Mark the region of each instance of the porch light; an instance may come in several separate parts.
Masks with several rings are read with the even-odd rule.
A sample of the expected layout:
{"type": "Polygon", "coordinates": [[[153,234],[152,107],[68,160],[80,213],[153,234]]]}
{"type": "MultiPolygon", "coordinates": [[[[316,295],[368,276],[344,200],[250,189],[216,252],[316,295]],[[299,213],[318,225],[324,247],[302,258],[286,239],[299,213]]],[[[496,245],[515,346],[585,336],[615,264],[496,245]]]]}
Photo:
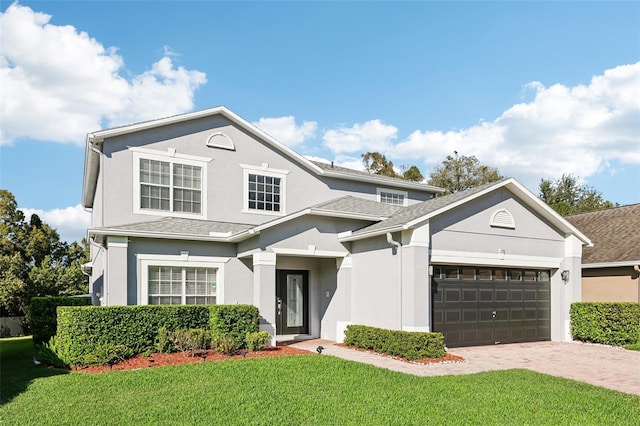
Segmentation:
{"type": "Polygon", "coordinates": [[[568,270],[564,270],[561,272],[561,276],[562,280],[565,284],[569,281],[570,275],[570,271],[568,270]]]}

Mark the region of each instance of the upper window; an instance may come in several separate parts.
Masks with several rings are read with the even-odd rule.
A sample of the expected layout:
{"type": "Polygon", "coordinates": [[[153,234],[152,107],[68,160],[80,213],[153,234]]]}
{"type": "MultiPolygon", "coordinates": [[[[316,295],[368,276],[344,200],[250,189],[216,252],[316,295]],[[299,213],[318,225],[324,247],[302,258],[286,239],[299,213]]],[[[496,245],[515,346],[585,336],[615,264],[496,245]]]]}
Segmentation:
{"type": "Polygon", "coordinates": [[[203,178],[206,174],[206,161],[194,161],[192,156],[185,156],[176,154],[164,156],[163,152],[130,148],[134,152],[134,209],[135,213],[154,214],[164,214],[168,212],[188,217],[205,214],[205,182],[203,178]]]}
{"type": "Polygon", "coordinates": [[[285,182],[288,171],[277,170],[269,168],[265,163],[262,167],[258,167],[243,165],[244,173],[244,182],[243,211],[249,212],[280,215],[285,213],[285,182]]]}
{"type": "Polygon", "coordinates": [[[377,191],[378,201],[384,203],[393,205],[406,206],[407,204],[407,199],[408,195],[406,191],[401,191],[383,188],[378,188],[377,191]]]}

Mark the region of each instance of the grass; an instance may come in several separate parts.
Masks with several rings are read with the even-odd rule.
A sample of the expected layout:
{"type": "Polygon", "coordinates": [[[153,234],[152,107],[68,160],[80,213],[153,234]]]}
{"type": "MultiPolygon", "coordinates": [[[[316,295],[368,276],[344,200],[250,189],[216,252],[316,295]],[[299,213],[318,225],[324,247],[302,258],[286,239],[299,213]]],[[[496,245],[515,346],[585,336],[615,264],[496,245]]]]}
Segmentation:
{"type": "Polygon", "coordinates": [[[463,376],[420,378],[326,356],[301,356],[204,363],[129,371],[116,371],[94,375],[61,372],[33,365],[30,360],[30,339],[12,339],[0,343],[2,371],[2,406],[0,410],[0,423],[5,424],[197,424],[342,424],[393,425],[431,424],[635,424],[640,416],[640,397],[524,370],[511,370],[463,376]]]}

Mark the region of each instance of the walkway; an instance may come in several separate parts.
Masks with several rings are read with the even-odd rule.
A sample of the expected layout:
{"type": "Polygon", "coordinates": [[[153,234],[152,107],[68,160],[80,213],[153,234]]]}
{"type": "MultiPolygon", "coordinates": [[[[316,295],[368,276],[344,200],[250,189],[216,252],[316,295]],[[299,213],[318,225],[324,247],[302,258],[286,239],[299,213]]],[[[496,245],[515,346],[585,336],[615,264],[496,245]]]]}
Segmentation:
{"type": "Polygon", "coordinates": [[[458,348],[452,348],[449,352],[463,357],[466,361],[453,363],[415,364],[392,359],[388,357],[338,346],[333,341],[314,339],[293,344],[291,346],[315,352],[318,346],[324,346],[323,354],[331,355],[348,360],[366,363],[391,370],[419,376],[429,376],[471,374],[485,371],[521,368],[575,380],[627,393],[640,395],[640,352],[607,346],[567,342],[542,342],[458,348]]]}

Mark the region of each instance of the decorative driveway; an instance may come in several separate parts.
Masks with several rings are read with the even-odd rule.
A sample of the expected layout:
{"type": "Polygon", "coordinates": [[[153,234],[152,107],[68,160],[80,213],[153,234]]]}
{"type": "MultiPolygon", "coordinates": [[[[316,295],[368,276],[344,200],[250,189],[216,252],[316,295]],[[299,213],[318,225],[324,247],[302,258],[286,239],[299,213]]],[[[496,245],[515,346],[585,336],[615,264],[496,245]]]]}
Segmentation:
{"type": "Polygon", "coordinates": [[[392,359],[388,357],[338,346],[331,341],[317,339],[297,343],[292,346],[313,351],[319,346],[324,346],[322,353],[354,361],[367,363],[391,370],[419,376],[429,376],[471,374],[486,371],[519,368],[575,380],[623,392],[640,395],[640,352],[627,350],[609,346],[571,342],[544,342],[453,348],[449,352],[463,357],[466,361],[453,363],[415,364],[392,359]]]}

